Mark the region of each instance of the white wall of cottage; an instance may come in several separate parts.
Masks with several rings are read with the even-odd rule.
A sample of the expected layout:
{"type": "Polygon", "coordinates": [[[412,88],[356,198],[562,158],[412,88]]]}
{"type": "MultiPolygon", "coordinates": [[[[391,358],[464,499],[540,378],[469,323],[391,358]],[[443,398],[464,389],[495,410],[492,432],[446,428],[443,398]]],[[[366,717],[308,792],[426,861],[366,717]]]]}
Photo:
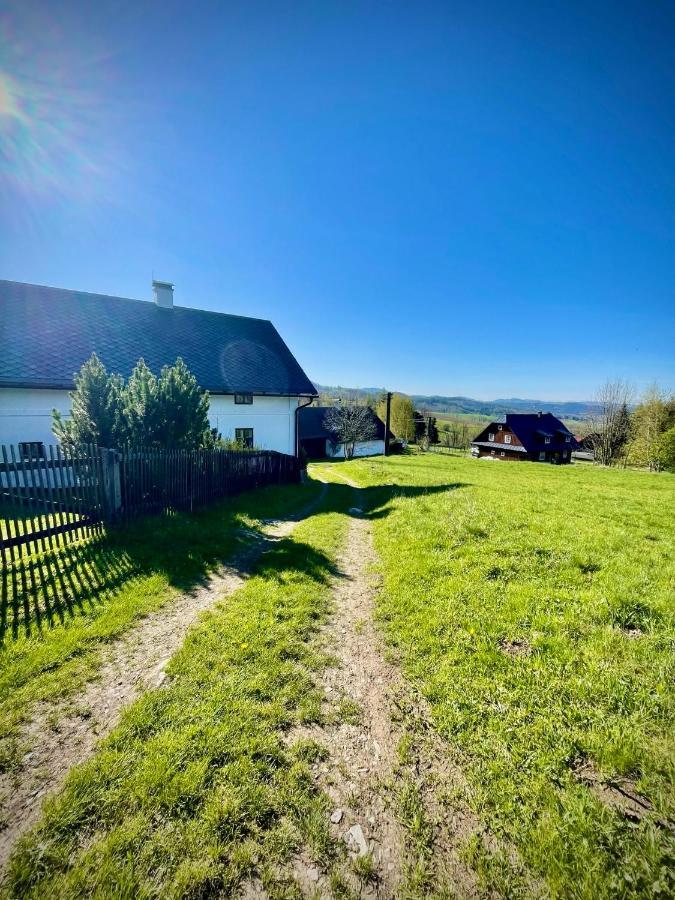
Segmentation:
{"type": "MultiPolygon", "coordinates": [[[[254,446],[293,455],[295,447],[295,411],[300,397],[268,397],[254,396],[251,405],[235,404],[233,395],[210,395],[210,423],[226,438],[235,438],[235,428],[252,428],[254,446]]],[[[64,416],[70,413],[70,402],[69,391],[63,390],[1,387],[0,392],[0,444],[16,444],[29,441],[51,444],[56,442],[52,430],[52,410],[56,407],[64,416]]]]}

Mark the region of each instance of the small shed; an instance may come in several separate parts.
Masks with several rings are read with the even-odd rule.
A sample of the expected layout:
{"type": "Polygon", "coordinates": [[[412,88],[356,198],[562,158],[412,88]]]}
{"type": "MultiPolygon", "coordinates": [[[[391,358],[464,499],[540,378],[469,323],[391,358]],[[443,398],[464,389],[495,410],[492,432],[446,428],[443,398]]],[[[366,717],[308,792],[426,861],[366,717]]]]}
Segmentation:
{"type": "MultiPolygon", "coordinates": [[[[324,406],[309,406],[300,409],[298,413],[299,425],[299,445],[309,459],[325,458],[344,458],[344,447],[336,442],[336,436],[326,427],[325,422],[326,415],[330,407],[324,406]]],[[[359,457],[383,454],[385,450],[385,425],[374,411],[370,410],[376,435],[372,440],[357,442],[354,449],[354,455],[359,457]]]]}

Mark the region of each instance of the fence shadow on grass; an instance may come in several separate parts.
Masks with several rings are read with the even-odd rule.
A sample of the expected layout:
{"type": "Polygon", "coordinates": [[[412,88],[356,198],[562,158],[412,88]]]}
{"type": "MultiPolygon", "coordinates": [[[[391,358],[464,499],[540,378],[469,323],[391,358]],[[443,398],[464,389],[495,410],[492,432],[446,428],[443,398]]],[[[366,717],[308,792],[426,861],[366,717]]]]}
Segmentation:
{"type": "Polygon", "coordinates": [[[63,624],[107,604],[120,588],[136,580],[157,573],[180,591],[189,591],[204,584],[210,572],[220,563],[228,560],[261,537],[258,531],[243,523],[239,514],[226,504],[219,504],[198,513],[149,517],[86,542],[67,545],[53,552],[33,557],[0,572],[0,641],[38,634],[44,629],[63,624]]]}
{"type": "MultiPolygon", "coordinates": [[[[241,515],[226,504],[220,503],[194,514],[177,514],[143,519],[81,544],[70,544],[54,552],[26,560],[20,565],[2,569],[0,573],[0,641],[33,635],[92,612],[110,602],[119,589],[133,581],[156,573],[165,577],[172,586],[182,591],[193,590],[205,583],[210,572],[220,563],[247,559],[245,549],[262,543],[257,569],[262,574],[291,568],[297,556],[292,542],[271,543],[265,548],[263,528],[256,529],[242,522],[241,515]],[[276,551],[266,557],[265,549],[276,551]]],[[[355,489],[345,484],[330,483],[319,504],[304,510],[298,518],[329,512],[347,513],[356,504],[367,518],[379,518],[389,514],[393,498],[439,494],[462,487],[462,483],[418,487],[390,485],[363,488],[356,494],[355,489]]],[[[306,571],[309,563],[312,576],[319,582],[337,574],[326,558],[305,546],[302,568],[306,571]]]]}

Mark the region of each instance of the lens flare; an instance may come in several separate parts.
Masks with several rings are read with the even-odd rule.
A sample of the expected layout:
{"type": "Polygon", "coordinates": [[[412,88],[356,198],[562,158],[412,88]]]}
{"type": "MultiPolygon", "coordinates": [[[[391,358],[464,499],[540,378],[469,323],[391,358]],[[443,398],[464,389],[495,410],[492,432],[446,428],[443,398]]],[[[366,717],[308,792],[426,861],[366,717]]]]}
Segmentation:
{"type": "Polygon", "coordinates": [[[22,3],[8,4],[0,13],[0,191],[17,207],[17,200],[25,200],[24,214],[39,198],[42,204],[84,197],[99,199],[106,195],[115,196],[112,180],[119,169],[118,149],[113,119],[110,113],[110,96],[114,78],[109,56],[99,48],[96,35],[79,33],[77,24],[58,15],[59,4],[22,3]]]}
{"type": "Polygon", "coordinates": [[[14,82],[8,74],[5,74],[0,71],[0,130],[3,132],[10,127],[11,123],[2,121],[6,119],[14,119],[20,121],[25,122],[26,118],[21,105],[18,86],[14,82]]]}

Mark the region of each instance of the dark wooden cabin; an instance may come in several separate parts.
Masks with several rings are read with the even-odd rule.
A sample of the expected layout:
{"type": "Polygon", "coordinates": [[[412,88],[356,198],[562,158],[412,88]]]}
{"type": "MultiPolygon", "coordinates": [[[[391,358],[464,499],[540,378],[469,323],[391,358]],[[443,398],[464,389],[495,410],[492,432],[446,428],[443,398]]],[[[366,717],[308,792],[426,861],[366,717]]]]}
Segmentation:
{"type": "Polygon", "coordinates": [[[573,435],[561,421],[550,413],[540,413],[522,414],[507,414],[502,421],[491,422],[471,443],[472,456],[477,457],[488,457],[499,460],[510,461],[522,460],[560,464],[570,464],[572,450],[576,449],[577,444],[573,435]]]}

